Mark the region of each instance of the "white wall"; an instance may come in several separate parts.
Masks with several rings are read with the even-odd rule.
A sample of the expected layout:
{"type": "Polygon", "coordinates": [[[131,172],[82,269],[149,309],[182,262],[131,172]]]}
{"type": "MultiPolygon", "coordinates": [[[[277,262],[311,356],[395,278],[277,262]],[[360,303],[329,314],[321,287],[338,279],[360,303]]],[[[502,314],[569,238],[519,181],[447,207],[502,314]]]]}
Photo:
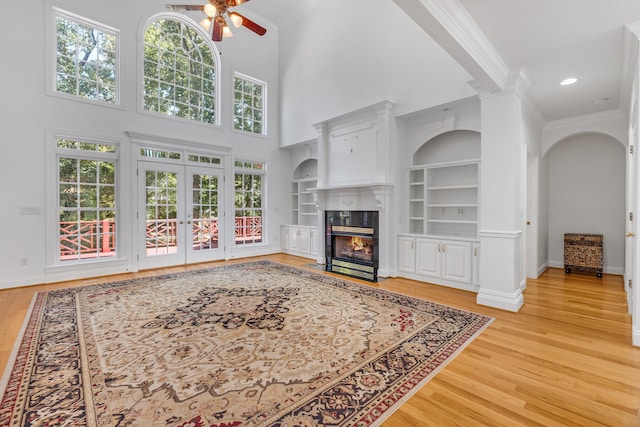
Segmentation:
{"type": "Polygon", "coordinates": [[[400,115],[474,95],[475,91],[466,83],[472,78],[397,6],[389,1],[353,0],[349,1],[326,0],[296,24],[281,31],[280,71],[281,75],[281,144],[285,146],[317,137],[311,125],[385,100],[395,103],[394,113],[400,115]]]}
{"type": "Polygon", "coordinates": [[[589,133],[571,136],[552,147],[546,155],[548,163],[549,243],[549,258],[551,267],[563,267],[563,233],[595,233],[604,235],[604,260],[606,272],[622,274],[624,265],[625,166],[625,150],[621,143],[606,135],[589,133]]]}
{"type": "MultiPolygon", "coordinates": [[[[0,211],[0,222],[4,225],[0,248],[0,288],[47,282],[45,235],[56,231],[45,229],[45,135],[48,128],[124,142],[125,151],[129,143],[126,130],[231,148],[232,157],[267,161],[267,243],[261,251],[279,251],[279,226],[288,220],[288,210],[278,208],[287,206],[289,195],[282,188],[289,188],[288,157],[280,154],[278,148],[278,62],[278,31],[269,27],[266,37],[259,37],[244,29],[234,30],[234,37],[222,42],[221,96],[221,126],[214,127],[138,113],[138,37],[141,23],[153,14],[166,11],[162,2],[147,0],[105,2],[78,0],[49,0],[29,4],[28,17],[22,2],[7,2],[0,17],[0,41],[5,64],[0,70],[2,131],[0,180],[4,183],[0,191],[3,207],[0,211]],[[121,61],[120,65],[122,102],[120,108],[97,106],[45,94],[46,64],[45,47],[54,35],[45,33],[47,12],[52,5],[116,28],[120,29],[121,61]],[[231,131],[231,89],[234,70],[265,81],[268,86],[268,137],[254,137],[231,131]],[[18,214],[21,207],[37,208],[40,214],[27,216],[18,214]],[[21,259],[26,260],[26,265],[21,265],[21,259]]],[[[130,221],[129,215],[131,200],[123,200],[124,221],[130,221]]],[[[131,197],[132,177],[128,175],[123,192],[131,197]]],[[[78,273],[82,275],[105,274],[104,270],[95,269],[78,273]]],[[[240,248],[229,255],[236,257],[249,253],[240,248]]],[[[131,257],[131,248],[121,248],[126,256],[131,257]]],[[[130,268],[131,263],[119,269],[130,268]]]]}

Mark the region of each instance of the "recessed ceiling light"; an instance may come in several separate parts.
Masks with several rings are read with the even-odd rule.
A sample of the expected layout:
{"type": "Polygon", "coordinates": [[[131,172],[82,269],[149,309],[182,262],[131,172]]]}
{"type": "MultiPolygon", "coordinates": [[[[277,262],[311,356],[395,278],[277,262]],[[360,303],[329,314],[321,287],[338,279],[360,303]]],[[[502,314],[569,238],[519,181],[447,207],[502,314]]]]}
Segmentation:
{"type": "Polygon", "coordinates": [[[574,77],[570,77],[565,79],[560,82],[560,85],[564,86],[571,85],[577,82],[578,80],[578,79],[574,77]]]}

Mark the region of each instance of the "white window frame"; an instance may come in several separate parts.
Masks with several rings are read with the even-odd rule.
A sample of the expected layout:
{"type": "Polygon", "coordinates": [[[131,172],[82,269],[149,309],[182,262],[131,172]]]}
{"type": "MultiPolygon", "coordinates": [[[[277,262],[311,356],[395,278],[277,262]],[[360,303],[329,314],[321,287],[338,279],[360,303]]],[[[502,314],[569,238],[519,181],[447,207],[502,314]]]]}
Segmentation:
{"type": "Polygon", "coordinates": [[[46,64],[45,69],[47,77],[45,90],[48,95],[85,103],[120,109],[124,109],[121,103],[121,74],[120,70],[121,62],[120,57],[121,53],[120,42],[120,30],[102,23],[56,7],[52,7],[48,9],[47,29],[46,30],[48,45],[45,51],[46,64]],[[80,95],[57,91],[57,41],[58,37],[57,28],[57,21],[58,17],[116,36],[115,69],[115,102],[110,102],[97,99],[93,99],[80,95]]]}
{"type": "Polygon", "coordinates": [[[137,109],[140,114],[146,114],[171,120],[175,120],[208,127],[220,127],[222,113],[221,102],[221,76],[222,70],[220,54],[215,43],[211,40],[211,36],[199,25],[192,19],[182,14],[171,12],[162,12],[154,15],[148,18],[139,28],[138,37],[139,42],[138,46],[139,52],[137,56],[138,62],[138,72],[137,109]],[[145,58],[144,55],[144,35],[148,26],[159,20],[173,20],[189,26],[193,30],[201,36],[210,49],[213,57],[215,69],[215,111],[214,109],[215,118],[214,123],[211,123],[179,117],[158,112],[151,111],[144,108],[144,78],[145,80],[144,67],[145,58]]]}
{"type": "MultiPolygon", "coordinates": [[[[266,162],[262,161],[253,161],[245,159],[235,159],[233,163],[233,202],[232,206],[233,212],[233,233],[234,247],[238,248],[262,245],[267,244],[267,237],[266,235],[267,225],[266,212],[267,214],[266,203],[266,162]],[[246,243],[238,244],[235,239],[235,228],[236,212],[238,209],[235,205],[235,195],[236,197],[235,180],[236,174],[248,174],[261,176],[261,206],[259,209],[261,212],[261,242],[246,243]],[[241,167],[235,164],[238,162],[255,165],[259,164],[263,165],[261,169],[257,169],[253,167],[241,167]]],[[[253,208],[245,209],[246,210],[259,210],[253,208]]]]}
{"type": "Polygon", "coordinates": [[[47,178],[46,184],[47,240],[47,272],[82,270],[99,266],[107,268],[123,266],[128,263],[127,256],[129,252],[130,241],[127,237],[130,233],[130,225],[128,219],[124,215],[128,210],[125,202],[130,195],[124,193],[127,187],[122,185],[125,173],[124,168],[129,157],[124,152],[121,141],[76,133],[56,130],[48,130],[46,164],[45,171],[47,178]],[[59,158],[67,156],[78,157],[78,153],[83,153],[83,158],[95,160],[113,160],[116,165],[115,179],[116,243],[116,255],[111,257],[93,258],[64,261],[60,260],[59,241],[59,179],[58,166],[59,158]],[[116,147],[116,153],[100,153],[88,151],[57,148],[57,142],[62,139],[98,144],[111,145],[116,147]]]}
{"type": "Polygon", "coordinates": [[[233,77],[232,88],[232,114],[231,127],[234,131],[257,136],[267,136],[267,83],[258,79],[246,75],[241,73],[235,72],[233,77]],[[262,124],[261,133],[254,132],[236,128],[235,123],[236,116],[235,112],[236,104],[236,96],[235,83],[236,79],[240,79],[256,85],[262,86],[262,124]]]}

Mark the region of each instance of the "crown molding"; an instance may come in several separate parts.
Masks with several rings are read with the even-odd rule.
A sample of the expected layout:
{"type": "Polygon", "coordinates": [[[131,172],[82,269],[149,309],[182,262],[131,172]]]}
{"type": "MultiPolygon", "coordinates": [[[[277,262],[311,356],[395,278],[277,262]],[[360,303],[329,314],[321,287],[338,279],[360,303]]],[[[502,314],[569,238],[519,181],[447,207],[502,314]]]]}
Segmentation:
{"type": "Polygon", "coordinates": [[[472,87],[478,91],[491,93],[501,91],[507,86],[511,71],[507,65],[458,0],[393,0],[406,13],[466,70],[474,77],[472,87]]]}

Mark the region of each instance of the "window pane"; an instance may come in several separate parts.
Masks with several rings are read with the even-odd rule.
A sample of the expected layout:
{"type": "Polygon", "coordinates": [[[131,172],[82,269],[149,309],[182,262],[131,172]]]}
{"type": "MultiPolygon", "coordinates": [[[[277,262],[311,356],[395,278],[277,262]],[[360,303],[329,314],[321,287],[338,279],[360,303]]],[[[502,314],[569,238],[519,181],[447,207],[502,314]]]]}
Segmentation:
{"type": "Polygon", "coordinates": [[[264,115],[264,100],[265,84],[239,76],[234,77],[234,105],[233,109],[234,115],[233,120],[235,129],[259,134],[263,134],[264,128],[262,124],[264,115]]]}
{"type": "Polygon", "coordinates": [[[145,48],[144,67],[144,109],[186,119],[215,124],[215,66],[214,53],[194,29],[181,22],[163,19],[153,23],[147,27],[144,37],[145,48]]]}
{"type": "Polygon", "coordinates": [[[117,146],[80,141],[57,140],[58,150],[76,149],[74,157],[66,157],[58,159],[58,175],[59,187],[58,198],[59,220],[58,234],[59,240],[59,261],[78,260],[87,260],[116,255],[115,241],[116,231],[116,188],[115,184],[116,162],[107,158],[116,153],[117,146]],[[104,160],[86,159],[82,154],[90,152],[92,156],[104,157],[104,160]]]}
{"type": "Polygon", "coordinates": [[[117,59],[116,49],[118,36],[96,26],[78,22],[64,15],[58,15],[57,20],[57,37],[56,44],[57,48],[56,73],[56,91],[91,99],[113,103],[117,102],[116,90],[118,77],[117,72],[117,59]]]}

